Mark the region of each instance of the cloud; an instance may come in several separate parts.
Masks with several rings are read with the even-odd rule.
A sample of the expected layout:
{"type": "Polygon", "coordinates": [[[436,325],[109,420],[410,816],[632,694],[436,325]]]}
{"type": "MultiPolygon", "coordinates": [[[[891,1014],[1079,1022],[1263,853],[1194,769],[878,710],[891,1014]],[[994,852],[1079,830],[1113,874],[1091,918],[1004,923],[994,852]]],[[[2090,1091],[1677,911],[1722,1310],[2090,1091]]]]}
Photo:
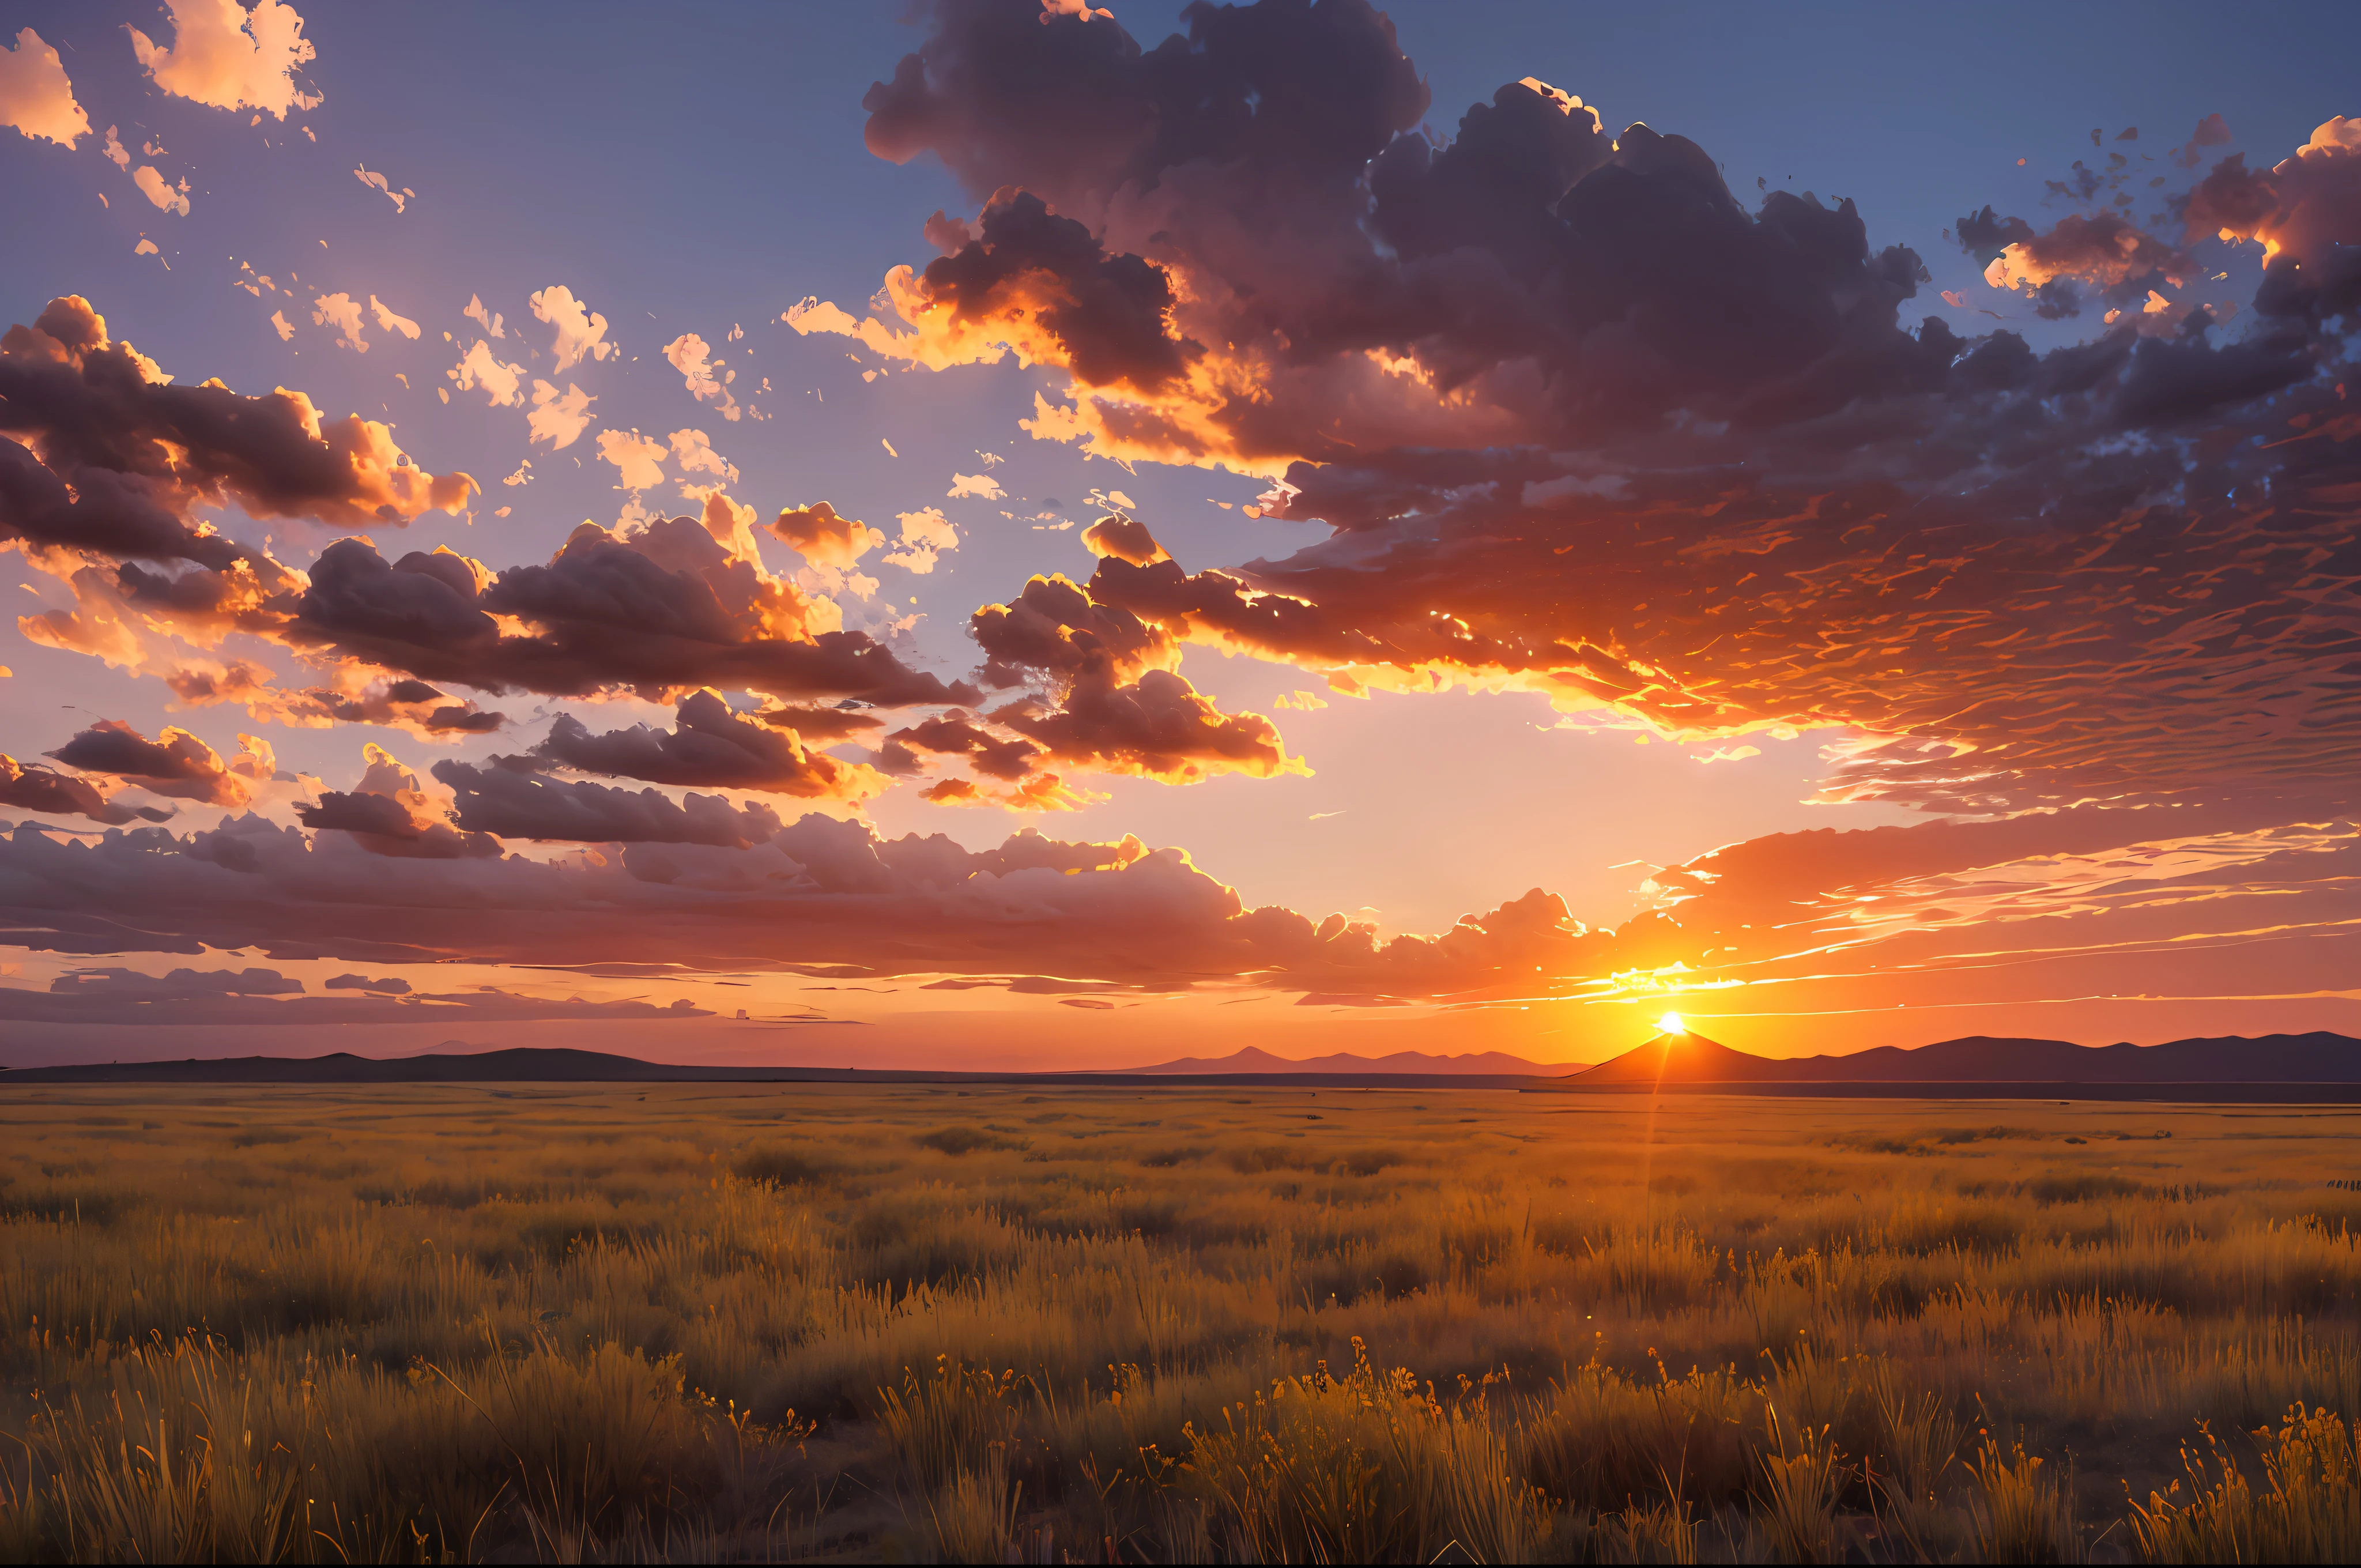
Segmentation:
{"type": "Polygon", "coordinates": [[[484,340],[478,339],[467,349],[460,361],[445,374],[463,390],[478,389],[486,393],[489,406],[519,406],[524,400],[521,389],[525,379],[525,366],[500,361],[484,340]]]}
{"type": "Polygon", "coordinates": [[[345,974],[333,977],[324,982],[324,989],[331,991],[341,990],[354,990],[383,994],[399,995],[408,994],[412,990],[409,981],[397,977],[373,979],[360,974],[345,974]]]}
{"type": "Polygon", "coordinates": [[[398,214],[405,211],[407,203],[414,198],[415,192],[408,188],[394,189],[386,176],[357,166],[353,173],[359,181],[387,196],[395,207],[398,214]]]}
{"type": "Polygon", "coordinates": [[[1032,973],[1160,986],[1250,975],[1283,989],[1359,994],[1433,993],[1510,985],[1530,991],[1538,971],[1556,977],[1613,960],[1613,939],[1568,918],[1562,902],[1537,891],[1432,939],[1376,940],[1371,928],[1336,915],[1319,921],[1279,907],[1251,909],[1176,849],[1149,850],[1137,840],[1075,844],[1020,832],[992,850],[970,851],[940,835],[882,839],[869,825],[810,814],[747,848],[629,841],[620,854],[540,861],[519,856],[375,854],[346,831],[310,835],[249,816],[180,839],[159,829],[69,843],[23,827],[0,841],[0,942],[65,952],[177,952],[258,948],[276,961],[327,958],[368,965],[464,957],[471,961],[577,964],[614,960],[713,965],[847,964],[872,973],[1032,973]]]}
{"type": "Polygon", "coordinates": [[[1297,665],[1342,690],[1520,687],[1708,743],[1784,728],[1850,726],[1861,742],[1833,758],[1826,795],[1977,812],[2255,790],[2336,806],[2361,756],[2361,711],[2345,689],[2334,560],[2351,549],[2361,447],[2345,440],[2361,268],[2318,249],[2358,205],[2343,184],[2356,135],[2333,121],[2270,175],[2224,174],[2191,213],[2314,250],[2274,257],[2236,338],[2171,284],[2199,277],[2184,245],[2138,227],[2112,201],[2136,153],[2056,183],[2078,211],[2046,230],[1981,210],[1961,229],[2041,314],[2123,312],[2114,327],[2042,353],[2008,330],[1964,338],[1940,317],[1905,318],[1926,272],[1906,247],[1876,248],[1856,207],[1775,191],[1741,206],[1705,148],[1639,125],[1618,133],[1547,85],[1512,82],[1466,111],[1446,145],[1419,134],[1425,92],[1384,21],[1367,6],[1191,11],[1180,37],[1142,48],[1114,23],[1038,25],[1006,8],[950,0],[929,12],[926,41],[867,101],[871,148],[897,161],[935,151],[991,214],[1027,191],[1047,211],[1022,215],[1062,261],[994,264],[979,230],[944,218],[928,230],[952,255],[887,280],[895,329],[809,302],[790,324],[843,332],[917,366],[988,362],[1002,342],[1071,376],[1064,401],[1037,396],[1025,429],[1109,457],[1224,466],[1279,479],[1257,510],[1329,531],[1291,555],[1211,572],[1107,556],[1081,592],[1157,634],[1297,665]],[[1171,286],[1161,325],[1056,335],[1017,279],[1078,280],[1128,257],[1171,286]],[[926,276],[978,247],[956,304],[926,276]],[[2282,695],[2268,720],[2226,695],[2253,680],[2282,695]],[[2316,218],[2279,217],[2299,178],[2316,218]]]}
{"type": "Polygon", "coordinates": [[[621,488],[637,491],[654,488],[664,482],[662,465],[667,450],[664,441],[641,436],[636,429],[627,433],[610,429],[600,433],[597,442],[601,458],[618,468],[621,488]]]}
{"type": "Polygon", "coordinates": [[[519,772],[445,762],[435,764],[435,777],[455,791],[456,819],[461,828],[511,838],[558,841],[697,844],[740,850],[774,838],[783,826],[771,807],[759,804],[739,808],[721,796],[691,793],[682,804],[653,789],[630,791],[581,781],[551,780],[519,772]]]}
{"type": "Polygon", "coordinates": [[[887,782],[873,770],[805,749],[799,737],[773,715],[762,722],[736,715],[715,691],[701,690],[684,695],[676,706],[675,727],[669,732],[642,725],[596,735],[570,715],[560,715],[547,737],[531,754],[533,764],[666,784],[754,790],[799,797],[858,801],[883,791],[887,782]]]}
{"type": "Polygon", "coordinates": [[[249,968],[242,970],[176,969],[160,977],[121,967],[72,970],[51,983],[51,994],[137,999],[144,1001],[181,1001],[205,996],[275,996],[302,993],[302,982],[269,969],[249,968]]]}
{"type": "Polygon", "coordinates": [[[137,59],[165,92],[225,110],[251,109],[283,119],[290,110],[316,108],[324,100],[320,94],[302,93],[294,83],[294,72],[315,58],[314,45],[302,36],[303,18],[280,0],[258,0],[249,11],[234,0],[166,0],[175,32],[170,44],[159,46],[137,28],[128,29],[137,59]]]}
{"type": "Polygon", "coordinates": [[[1165,552],[1144,526],[1126,515],[1114,514],[1102,518],[1082,531],[1080,541],[1096,556],[1119,558],[1134,565],[1144,565],[1167,558],[1165,552]]]}
{"type": "MultiPolygon", "coordinates": [[[[1013,782],[1025,780],[1041,749],[1025,739],[998,736],[974,723],[967,714],[956,709],[894,732],[888,739],[917,750],[941,755],[955,755],[968,760],[976,772],[989,777],[1013,782]]],[[[943,792],[942,799],[955,795],[972,792],[943,792]]]]}
{"type": "Polygon", "coordinates": [[[168,726],[153,742],[122,721],[100,720],[47,755],[82,772],[114,775],[156,795],[233,808],[244,806],[251,794],[243,777],[225,765],[217,753],[193,733],[168,726]]]}
{"type": "Polygon", "coordinates": [[[19,537],[37,548],[85,551],[119,559],[194,562],[222,575],[203,579],[213,602],[258,598],[289,582],[282,567],[187,517],[195,505],[236,505],[256,518],[306,517],[343,526],[398,525],[427,510],[461,508],[476,484],[465,474],[432,475],[409,461],[387,425],[353,416],[330,423],[302,392],[281,389],[261,398],[243,397],[216,382],[181,387],[128,344],[110,341],[104,320],[77,295],[53,301],[31,326],[15,325],[0,337],[0,538],[19,537]]]}
{"type": "Polygon", "coordinates": [[[498,731],[508,720],[504,713],[482,710],[472,699],[456,698],[426,682],[410,678],[392,678],[347,664],[332,671],[332,683],[291,689],[276,686],[269,672],[244,661],[234,661],[219,671],[177,668],[163,677],[181,701],[193,707],[239,702],[255,719],[302,729],[329,728],[340,723],[359,723],[402,729],[424,740],[446,743],[498,731]]]}
{"type": "Polygon", "coordinates": [[[1189,783],[1228,772],[1260,777],[1311,772],[1301,760],[1289,757],[1275,725],[1257,713],[1224,715],[1176,672],[1151,669],[1129,685],[1086,679],[1071,683],[1055,711],[1010,715],[1003,722],[1040,744],[1049,760],[1093,772],[1129,773],[1170,783],[1189,783]]]}
{"type": "Polygon", "coordinates": [[[400,315],[379,302],[375,294],[368,296],[368,307],[378,325],[382,329],[400,333],[402,336],[414,341],[419,337],[421,329],[415,321],[400,315]]]}
{"type": "MultiPolygon", "coordinates": [[[[365,354],[369,346],[363,337],[362,306],[345,292],[318,296],[314,301],[313,317],[315,324],[333,326],[340,334],[336,340],[337,346],[350,348],[365,354]]],[[[463,388],[470,383],[462,379],[463,388]]]]}
{"type": "Polygon", "coordinates": [[[58,51],[45,43],[32,27],[19,30],[13,48],[0,46],[0,120],[30,138],[41,138],[70,148],[92,129],[88,118],[76,99],[58,51]]]}
{"type": "Polygon", "coordinates": [[[294,326],[286,320],[282,311],[274,310],[270,318],[271,323],[282,342],[291,341],[294,332],[294,326]]]}
{"type": "Polygon", "coordinates": [[[927,508],[915,511],[896,514],[901,529],[897,548],[882,557],[888,564],[901,566],[916,575],[930,575],[940,553],[958,549],[958,533],[939,508],[927,508]]]}
{"type": "Polygon", "coordinates": [[[313,1028],[421,1021],[421,1006],[431,1006],[433,1018],[482,1023],[546,1019],[650,1021],[714,1016],[684,999],[662,1009],[640,1000],[544,999],[494,989],[412,995],[407,981],[343,974],[324,982],[324,990],[367,992],[349,996],[304,996],[301,982],[259,968],[238,972],[177,970],[157,978],[123,967],[73,971],[46,992],[0,987],[0,1020],[25,1023],[129,1025],[294,1025],[313,1028]]]}
{"type": "Polygon", "coordinates": [[[709,437],[703,432],[692,429],[672,432],[667,438],[675,457],[684,474],[703,473],[713,477],[723,485],[735,485],[740,479],[739,470],[713,449],[709,437]]]}
{"type": "Polygon", "coordinates": [[[551,441],[554,450],[562,451],[579,438],[592,422],[588,406],[597,399],[570,382],[562,395],[552,383],[536,378],[533,383],[532,407],[527,416],[531,442],[551,441]]]}
{"type": "Polygon", "coordinates": [[[552,351],[555,358],[555,372],[565,372],[587,358],[601,362],[619,352],[615,344],[604,340],[609,324],[605,316],[593,313],[563,285],[554,285],[531,295],[531,308],[535,318],[557,328],[552,351]]]}
{"type": "MultiPolygon", "coordinates": [[[[2351,252],[2361,244],[2361,120],[2339,115],[2318,126],[2304,146],[2264,173],[2246,170],[2242,155],[2223,159],[2191,192],[2183,214],[2191,238],[2212,230],[2222,237],[2259,241],[2268,264],[2287,254],[2297,267],[2272,269],[2284,289],[2318,289],[2316,284],[2295,285],[2293,274],[2303,267],[2336,275],[2325,287],[2349,291],[2334,297],[2349,300],[2353,279],[2361,269],[2351,252]]],[[[2347,305],[2329,307],[2333,314],[2352,309],[2347,305]]]]}
{"type": "Polygon", "coordinates": [[[770,532],[816,565],[840,569],[851,567],[864,553],[886,543],[885,534],[856,520],[840,517],[828,501],[821,500],[807,508],[784,510],[769,527],[770,532]]]}
{"type": "Polygon", "coordinates": [[[736,371],[710,362],[708,347],[699,335],[689,333],[675,339],[663,350],[664,356],[683,377],[686,389],[698,400],[715,402],[723,419],[735,422],[742,413],[727,387],[735,380],[736,371]]]}
{"type": "Polygon", "coordinates": [[[298,803],[295,814],[303,826],[320,832],[339,832],[366,853],[390,859],[440,861],[498,859],[502,851],[497,838],[450,824],[447,806],[423,791],[416,775],[383,749],[371,742],[364,746],[365,770],[356,788],[350,792],[323,791],[316,802],[298,803]]]}
{"type": "Polygon", "coordinates": [[[108,826],[119,826],[145,818],[151,821],[169,820],[170,812],[155,808],[133,808],[110,804],[89,781],[49,770],[37,764],[23,764],[0,753],[0,805],[47,815],[85,817],[108,826]]]}
{"type": "Polygon", "coordinates": [[[490,339],[502,339],[505,335],[503,318],[500,313],[488,312],[478,295],[471,293],[470,301],[461,313],[465,318],[477,321],[490,339]]]}
{"type": "Polygon", "coordinates": [[[191,207],[185,179],[178,188],[169,183],[154,167],[143,164],[134,174],[134,182],[144,195],[159,209],[186,216],[191,207]]]}
{"type": "Polygon", "coordinates": [[[676,518],[612,532],[585,522],[547,564],[493,570],[446,551],[386,560],[362,540],[340,540],[319,556],[291,619],[272,630],[293,646],[327,650],[427,681],[461,683],[484,690],[577,695],[623,687],[659,701],[702,686],[760,691],[790,700],[823,696],[892,704],[972,701],[973,692],[911,669],[865,634],[841,630],[834,606],[776,578],[696,518],[676,518]]]}
{"type": "Polygon", "coordinates": [[[1005,494],[999,482],[986,474],[971,476],[955,473],[951,488],[947,493],[948,499],[998,499],[1005,494]]]}

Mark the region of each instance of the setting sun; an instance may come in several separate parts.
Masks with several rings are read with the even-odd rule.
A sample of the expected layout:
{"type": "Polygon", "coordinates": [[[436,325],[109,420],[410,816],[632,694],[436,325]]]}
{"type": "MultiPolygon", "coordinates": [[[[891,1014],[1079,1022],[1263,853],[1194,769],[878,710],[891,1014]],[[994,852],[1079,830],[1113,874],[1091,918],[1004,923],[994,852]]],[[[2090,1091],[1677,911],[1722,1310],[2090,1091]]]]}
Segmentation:
{"type": "Polygon", "coordinates": [[[1686,1033],[1681,1015],[1675,1012],[1668,1012],[1657,1021],[1660,1031],[1665,1035],[1681,1035],[1686,1033]]]}

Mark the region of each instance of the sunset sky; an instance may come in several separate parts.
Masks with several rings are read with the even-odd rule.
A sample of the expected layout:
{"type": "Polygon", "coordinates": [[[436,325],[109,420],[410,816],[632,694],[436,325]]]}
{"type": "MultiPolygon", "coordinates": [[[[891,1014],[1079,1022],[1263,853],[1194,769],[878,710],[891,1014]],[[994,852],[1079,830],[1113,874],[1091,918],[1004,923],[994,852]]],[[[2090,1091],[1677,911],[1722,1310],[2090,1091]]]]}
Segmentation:
{"type": "Polygon", "coordinates": [[[1727,1045],[1782,1056],[1989,1034],[2107,1041],[2361,1027],[2361,110],[2356,8],[1301,5],[1082,11],[1080,0],[658,10],[86,0],[0,6],[0,553],[1,1063],[565,1044],[675,1060],[874,1067],[1121,1068],[1186,1055],[1508,1051],[1543,1062],[1596,1062],[1640,1042],[1669,1007],[1727,1045]]]}

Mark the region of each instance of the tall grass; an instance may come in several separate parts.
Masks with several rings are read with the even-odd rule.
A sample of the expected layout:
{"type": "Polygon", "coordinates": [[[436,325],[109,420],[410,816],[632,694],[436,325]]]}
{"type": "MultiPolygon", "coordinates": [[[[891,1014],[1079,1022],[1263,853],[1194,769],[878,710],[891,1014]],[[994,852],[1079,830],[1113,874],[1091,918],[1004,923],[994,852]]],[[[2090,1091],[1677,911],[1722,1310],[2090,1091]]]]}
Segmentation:
{"type": "Polygon", "coordinates": [[[2003,1126],[1914,1126],[1908,1108],[1695,1103],[1644,1116],[1607,1102],[1450,1091],[1404,1093],[717,1086],[561,1090],[0,1091],[0,1559],[280,1562],[887,1558],[946,1561],[2055,1561],[2131,1551],[2153,1560],[2347,1560],[2360,1552],[2361,1198],[2318,1184],[2322,1148],[2348,1124],[2311,1112],[2027,1106],[2003,1126]]]}

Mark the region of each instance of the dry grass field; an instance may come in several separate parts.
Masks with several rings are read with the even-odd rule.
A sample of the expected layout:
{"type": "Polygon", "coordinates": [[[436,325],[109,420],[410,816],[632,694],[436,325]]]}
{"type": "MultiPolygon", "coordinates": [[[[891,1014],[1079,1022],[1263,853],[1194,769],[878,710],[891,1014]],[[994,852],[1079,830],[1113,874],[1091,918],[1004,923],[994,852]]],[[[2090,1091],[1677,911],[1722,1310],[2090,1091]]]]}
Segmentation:
{"type": "Polygon", "coordinates": [[[97,1561],[845,1560],[1016,1562],[2350,1561],[2361,1552],[2353,1417],[2361,1413],[2361,1113],[2328,1108],[1608,1099],[1472,1091],[673,1085],[137,1090],[25,1086],[0,1098],[0,1559],[97,1561]]]}

